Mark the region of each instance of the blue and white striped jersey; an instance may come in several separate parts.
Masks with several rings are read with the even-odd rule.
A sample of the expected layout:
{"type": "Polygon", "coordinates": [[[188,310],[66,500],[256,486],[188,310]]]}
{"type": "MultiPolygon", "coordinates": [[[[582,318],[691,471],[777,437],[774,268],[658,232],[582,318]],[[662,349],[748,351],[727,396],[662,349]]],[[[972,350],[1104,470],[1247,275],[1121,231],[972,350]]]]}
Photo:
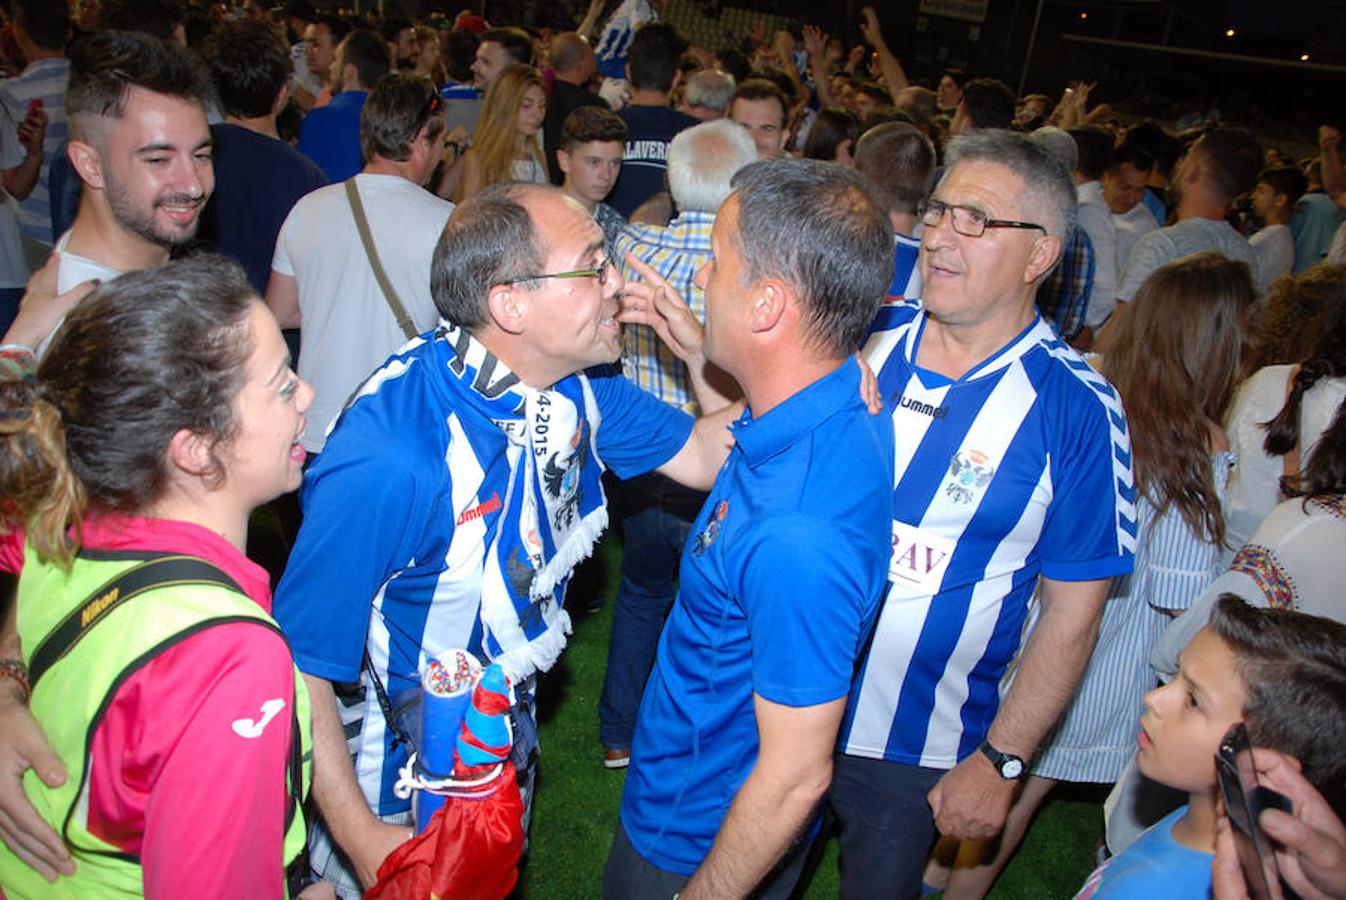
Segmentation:
{"type": "Polygon", "coordinates": [[[946,769],[976,749],[998,710],[1000,678],[1019,647],[1028,603],[1039,574],[1065,581],[1108,578],[1131,570],[1136,532],[1129,436],[1118,396],[1040,317],[1002,349],[955,382],[914,365],[926,318],[919,302],[883,307],[864,350],[893,416],[896,448],[892,558],[889,573],[889,593],[851,693],[839,747],[847,754],[946,769]]]}

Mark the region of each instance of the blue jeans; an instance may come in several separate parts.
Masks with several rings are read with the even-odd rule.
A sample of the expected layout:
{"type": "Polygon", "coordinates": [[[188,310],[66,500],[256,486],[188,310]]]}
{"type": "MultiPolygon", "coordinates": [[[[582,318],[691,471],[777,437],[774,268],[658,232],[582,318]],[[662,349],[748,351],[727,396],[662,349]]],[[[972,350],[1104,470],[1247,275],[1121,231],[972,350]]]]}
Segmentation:
{"type": "Polygon", "coordinates": [[[643,690],[653,663],[662,626],[676,595],[680,557],[695,517],[706,495],[686,488],[656,473],[616,484],[615,498],[622,508],[623,550],[620,585],[617,590],[604,683],[599,705],[600,739],[605,748],[630,748],[643,690]]]}

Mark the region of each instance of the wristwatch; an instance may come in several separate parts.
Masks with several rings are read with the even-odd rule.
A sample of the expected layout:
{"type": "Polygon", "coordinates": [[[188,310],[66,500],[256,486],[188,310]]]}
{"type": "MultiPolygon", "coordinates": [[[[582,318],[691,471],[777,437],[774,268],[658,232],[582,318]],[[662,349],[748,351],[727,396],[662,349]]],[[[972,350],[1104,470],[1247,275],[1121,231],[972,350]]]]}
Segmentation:
{"type": "Polygon", "coordinates": [[[1025,768],[1023,759],[1012,754],[1003,753],[992,746],[988,740],[984,740],[978,749],[993,763],[1001,778],[1005,780],[1016,780],[1023,775],[1025,768]]]}

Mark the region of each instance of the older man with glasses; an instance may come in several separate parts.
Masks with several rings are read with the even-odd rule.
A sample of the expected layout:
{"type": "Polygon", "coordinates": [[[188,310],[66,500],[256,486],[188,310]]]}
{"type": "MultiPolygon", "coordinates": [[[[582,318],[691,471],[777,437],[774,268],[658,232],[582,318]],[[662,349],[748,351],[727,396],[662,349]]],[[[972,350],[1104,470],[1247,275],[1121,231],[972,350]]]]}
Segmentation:
{"type": "Polygon", "coordinates": [[[889,590],[870,645],[854,681],[839,742],[830,801],[841,823],[842,897],[915,897],[936,831],[957,839],[989,839],[1002,828],[1018,778],[1072,693],[1092,648],[1109,578],[1131,569],[1135,532],[1129,438],[1115,391],[1054,334],[1033,305],[1036,288],[1056,263],[1076,215],[1076,193],[1069,172],[1043,149],[1012,132],[989,130],[956,139],[947,151],[947,174],[917,210],[924,227],[919,259],[924,299],[883,308],[864,351],[893,417],[896,444],[889,590]],[[1030,599],[1040,582],[1041,615],[1020,649],[1030,599]],[[1014,655],[1021,654],[1016,677],[1002,701],[999,683],[1014,655]]]}
{"type": "Polygon", "coordinates": [[[606,253],[601,229],[578,203],[552,186],[507,183],[490,187],[457,207],[440,235],[426,277],[439,319],[438,327],[399,349],[354,392],[305,478],[303,521],[273,607],[308,684],[314,719],[314,795],[324,825],[311,840],[312,867],[345,897],[359,897],[389,852],[410,836],[410,802],[393,791],[409,749],[396,740],[381,701],[419,686],[419,667],[431,656],[456,647],[503,666],[518,699],[511,711],[515,760],[528,818],[537,744],[531,703],[536,677],[556,663],[571,629],[563,600],[572,568],[589,554],[608,521],[600,475],[607,467],[623,478],[656,469],[693,486],[708,487],[727,451],[729,410],[701,423],[645,394],[614,370],[584,371],[616,360],[620,350],[619,297],[627,286],[606,253]],[[354,681],[365,686],[362,694],[332,689],[354,681]]]}

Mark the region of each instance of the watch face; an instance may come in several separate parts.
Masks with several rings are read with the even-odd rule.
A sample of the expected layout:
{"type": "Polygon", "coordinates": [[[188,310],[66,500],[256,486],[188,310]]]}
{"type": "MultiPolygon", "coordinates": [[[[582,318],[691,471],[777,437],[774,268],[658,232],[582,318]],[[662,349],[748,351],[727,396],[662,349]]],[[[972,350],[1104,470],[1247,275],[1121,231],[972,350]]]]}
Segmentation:
{"type": "Polygon", "coordinates": [[[1016,758],[1006,759],[1002,764],[1001,769],[1002,776],[1007,779],[1014,779],[1019,777],[1022,773],[1024,769],[1024,765],[1022,761],[1016,758]]]}

